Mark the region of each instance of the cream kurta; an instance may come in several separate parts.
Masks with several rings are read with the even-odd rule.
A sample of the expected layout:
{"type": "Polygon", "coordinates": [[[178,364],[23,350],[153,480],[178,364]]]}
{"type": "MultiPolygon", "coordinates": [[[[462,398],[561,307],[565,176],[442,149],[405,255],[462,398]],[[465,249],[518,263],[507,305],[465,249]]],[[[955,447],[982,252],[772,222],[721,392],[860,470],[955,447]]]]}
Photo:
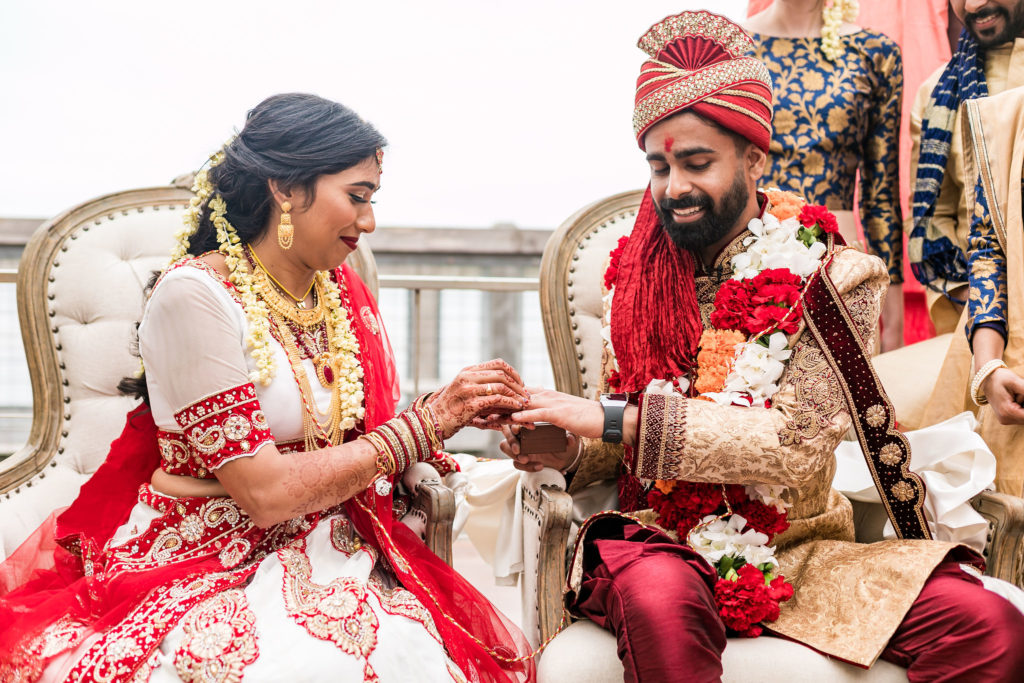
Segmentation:
{"type": "MultiPolygon", "coordinates": [[[[887,541],[871,544],[855,544],[851,504],[830,486],[835,470],[835,448],[852,424],[840,385],[814,339],[803,326],[789,339],[793,354],[769,409],[727,406],[675,396],[668,398],[658,419],[673,436],[654,453],[643,445],[656,442],[647,425],[651,416],[645,403],[638,438],[638,453],[663,464],[658,478],[708,482],[781,484],[788,487],[790,529],[775,539],[780,570],[795,587],[794,599],[782,604],[780,619],[770,625],[772,630],[804,643],[820,651],[863,666],[872,664],[886,645],[934,568],[956,545],[929,541],[887,541]]],[[[882,260],[845,248],[829,266],[829,273],[869,349],[873,340],[888,277],[882,260]]],[[[744,232],[719,255],[710,274],[697,277],[697,295],[706,328],[717,290],[731,274],[730,259],[743,250],[744,232]]],[[[569,491],[576,492],[597,478],[611,474],[621,460],[621,447],[599,446],[588,447],[569,491]]],[[[580,552],[570,570],[570,588],[578,591],[583,571],[580,552]]],[[[654,521],[647,510],[636,515],[642,522],[654,521]]],[[[612,359],[606,358],[605,377],[612,359]]]]}
{"type": "MultiPolygon", "coordinates": [[[[959,111],[955,118],[946,170],[940,192],[937,198],[930,230],[945,236],[966,254],[970,222],[967,193],[964,192],[964,167],[962,149],[961,117],[959,111]]],[[[1013,42],[986,50],[985,74],[989,95],[995,95],[1008,89],[1024,85],[1024,38],[1018,38],[1013,42]]],[[[919,149],[922,118],[927,102],[945,66],[944,64],[919,87],[910,118],[912,145],[910,178],[915,178],[919,149]]],[[[938,335],[957,329],[959,313],[951,302],[941,294],[926,287],[926,298],[930,315],[938,335]]],[[[908,235],[913,227],[913,216],[906,216],[905,230],[908,235]]],[[[960,298],[966,298],[965,292],[960,298]]]]}
{"type": "MultiPolygon", "coordinates": [[[[999,95],[972,101],[961,119],[960,139],[964,146],[957,151],[965,166],[967,182],[972,189],[980,177],[1006,261],[1007,307],[1007,344],[1002,358],[1017,375],[1024,376],[1024,316],[1020,315],[1021,303],[1024,299],[1024,235],[1022,231],[1022,170],[1024,166],[1024,89],[1015,89],[999,95]]],[[[980,424],[979,431],[997,458],[996,489],[1017,496],[1024,495],[1024,427],[1017,425],[1001,425],[989,406],[977,409],[969,395],[969,385],[972,378],[972,356],[965,335],[955,334],[924,416],[925,424],[933,424],[965,410],[977,411],[980,424]]],[[[968,196],[970,212],[975,210],[973,190],[968,196]]],[[[968,313],[965,309],[960,322],[961,327],[965,324],[968,313]]]]}

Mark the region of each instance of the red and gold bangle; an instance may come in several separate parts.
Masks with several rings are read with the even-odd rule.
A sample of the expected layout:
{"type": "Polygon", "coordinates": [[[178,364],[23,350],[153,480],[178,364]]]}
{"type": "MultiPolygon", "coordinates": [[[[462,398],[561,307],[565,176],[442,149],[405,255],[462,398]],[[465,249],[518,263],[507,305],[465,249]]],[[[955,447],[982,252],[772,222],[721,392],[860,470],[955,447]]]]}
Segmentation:
{"type": "Polygon", "coordinates": [[[377,429],[389,444],[396,457],[398,472],[404,471],[411,459],[407,449],[404,437],[398,425],[395,424],[395,419],[393,419],[381,424],[377,429]]]}
{"type": "Polygon", "coordinates": [[[415,445],[415,460],[418,462],[429,458],[431,451],[429,442],[423,425],[417,414],[414,410],[407,410],[399,415],[411,432],[415,445]]]}

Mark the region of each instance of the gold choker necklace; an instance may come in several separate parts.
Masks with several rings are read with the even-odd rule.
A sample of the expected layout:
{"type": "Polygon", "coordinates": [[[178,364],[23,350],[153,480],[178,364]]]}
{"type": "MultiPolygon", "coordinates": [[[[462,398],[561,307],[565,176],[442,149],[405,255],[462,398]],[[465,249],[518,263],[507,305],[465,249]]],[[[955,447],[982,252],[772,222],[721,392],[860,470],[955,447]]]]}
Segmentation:
{"type": "MultiPolygon", "coordinates": [[[[327,315],[327,297],[320,282],[320,278],[314,278],[314,305],[312,309],[297,308],[282,295],[278,288],[274,286],[271,276],[255,258],[252,262],[253,268],[253,288],[258,296],[265,302],[271,311],[305,329],[309,329],[322,324],[327,315]]],[[[250,249],[249,254],[254,255],[250,249]]]]}
{"type": "Polygon", "coordinates": [[[296,307],[300,309],[306,309],[305,299],[308,297],[316,282],[315,274],[304,294],[300,297],[295,296],[274,277],[259,258],[254,249],[249,247],[248,251],[255,263],[277,288],[293,300],[296,307]]]}

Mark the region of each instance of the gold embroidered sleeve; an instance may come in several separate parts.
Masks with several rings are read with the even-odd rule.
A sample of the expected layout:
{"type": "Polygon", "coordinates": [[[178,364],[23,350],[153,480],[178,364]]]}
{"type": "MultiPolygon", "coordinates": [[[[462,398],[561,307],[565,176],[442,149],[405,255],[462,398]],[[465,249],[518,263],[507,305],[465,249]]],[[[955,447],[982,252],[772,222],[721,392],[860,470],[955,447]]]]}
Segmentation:
{"type": "Polygon", "coordinates": [[[604,443],[601,439],[583,438],[583,455],[569,487],[569,492],[574,493],[597,481],[617,478],[619,471],[619,467],[623,460],[623,446],[619,444],[604,443]]]}
{"type": "MultiPolygon", "coordinates": [[[[636,473],[641,478],[714,482],[775,484],[798,487],[812,481],[822,469],[831,466],[834,450],[851,423],[838,381],[813,338],[801,328],[790,342],[794,352],[768,409],[721,405],[707,401],[676,396],[648,395],[642,402],[636,456],[636,473]]],[[[830,270],[865,344],[871,344],[889,274],[879,258],[846,249],[834,261],[830,270]]]]}

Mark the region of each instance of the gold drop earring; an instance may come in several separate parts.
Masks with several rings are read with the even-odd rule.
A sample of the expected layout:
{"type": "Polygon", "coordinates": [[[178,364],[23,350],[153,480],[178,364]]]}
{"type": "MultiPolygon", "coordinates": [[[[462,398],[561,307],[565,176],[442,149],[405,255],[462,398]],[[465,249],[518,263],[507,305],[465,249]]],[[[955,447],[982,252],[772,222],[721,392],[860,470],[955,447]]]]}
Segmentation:
{"type": "Polygon", "coordinates": [[[277,237],[279,245],[282,249],[287,250],[292,247],[294,230],[291,220],[290,211],[292,207],[290,202],[286,201],[281,204],[282,213],[278,227],[277,237]]]}

